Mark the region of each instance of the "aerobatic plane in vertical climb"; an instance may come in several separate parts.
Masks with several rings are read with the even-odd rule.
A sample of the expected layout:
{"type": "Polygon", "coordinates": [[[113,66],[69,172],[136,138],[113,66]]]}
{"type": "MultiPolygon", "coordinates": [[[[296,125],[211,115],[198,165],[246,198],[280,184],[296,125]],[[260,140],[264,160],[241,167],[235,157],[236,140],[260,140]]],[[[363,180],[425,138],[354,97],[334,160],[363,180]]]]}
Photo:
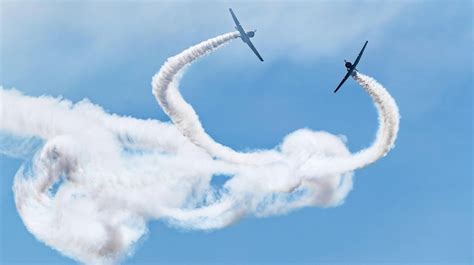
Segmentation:
{"type": "Polygon", "coordinates": [[[256,30],[246,32],[243,28],[236,16],[231,8],[229,8],[229,10],[233,19],[235,23],[236,24],[235,29],[239,31],[241,40],[246,43],[255,54],[262,62],[264,61],[263,59],[253,44],[250,40],[250,38],[254,37],[255,35],[256,30]]]}
{"type": "Polygon", "coordinates": [[[336,93],[348,78],[349,76],[358,74],[357,73],[357,71],[356,67],[359,62],[362,55],[365,49],[368,42],[369,41],[366,41],[354,63],[344,60],[346,69],[347,69],[347,73],[334,91],[334,93],[336,93]]]}

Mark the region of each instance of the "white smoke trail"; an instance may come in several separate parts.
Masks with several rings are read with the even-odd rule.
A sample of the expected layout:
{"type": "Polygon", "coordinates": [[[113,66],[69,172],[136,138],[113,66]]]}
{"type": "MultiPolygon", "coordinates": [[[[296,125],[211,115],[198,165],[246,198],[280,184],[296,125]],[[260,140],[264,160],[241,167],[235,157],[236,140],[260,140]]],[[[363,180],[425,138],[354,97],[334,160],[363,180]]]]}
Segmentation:
{"type": "MultiPolygon", "coordinates": [[[[187,49],[175,56],[167,60],[158,73],[152,79],[153,93],[159,103],[183,135],[191,141],[204,149],[212,156],[231,162],[240,164],[245,163],[256,165],[281,162],[287,159],[274,150],[245,153],[237,152],[214,141],[204,130],[194,109],[183,98],[179,92],[179,81],[186,68],[196,60],[216,49],[239,36],[239,32],[232,32],[208,40],[187,49]]],[[[355,154],[347,157],[307,159],[304,166],[309,175],[316,175],[334,174],[351,171],[365,166],[374,162],[385,155],[393,146],[398,132],[399,120],[398,108],[394,100],[384,87],[368,76],[355,72],[353,77],[368,93],[372,98],[379,113],[379,127],[376,139],[370,147],[355,154]]]]}
{"type": "Polygon", "coordinates": [[[371,77],[356,72],[353,77],[367,92],[371,97],[378,111],[379,127],[377,133],[376,138],[371,146],[347,157],[320,158],[314,160],[310,159],[302,166],[301,170],[305,171],[309,174],[314,174],[316,169],[318,174],[330,174],[340,172],[352,171],[366,166],[376,161],[387,154],[394,146],[399,128],[400,115],[395,101],[390,95],[384,87],[371,77]]]}
{"type": "Polygon", "coordinates": [[[182,134],[195,144],[203,148],[213,156],[237,163],[247,163],[252,164],[273,162],[282,159],[277,152],[269,151],[251,153],[243,154],[235,151],[214,141],[205,131],[200,122],[198,116],[190,104],[185,101],[179,92],[178,88],[179,82],[184,71],[192,62],[198,59],[240,36],[239,32],[230,32],[202,42],[185,50],[179,54],[168,59],[163,65],[159,71],[153,78],[152,82],[153,92],[158,102],[174,123],[178,127],[182,134]]]}
{"type": "Polygon", "coordinates": [[[383,87],[368,77],[359,74],[354,78],[371,94],[379,111],[380,126],[375,141],[369,148],[352,155],[339,137],[325,132],[316,132],[306,129],[296,131],[286,136],[278,147],[272,150],[249,153],[240,153],[217,143],[206,134],[194,110],[182,99],[177,88],[182,69],[195,60],[238,36],[234,31],[201,43],[168,60],[153,80],[154,94],[176,125],[150,120],[141,120],[109,114],[86,100],[75,104],[68,101],[49,97],[28,97],[14,90],[0,89],[0,135],[9,135],[1,138],[0,153],[27,159],[15,176],[14,190],[17,209],[28,230],[40,240],[70,257],[87,264],[112,264],[133,253],[133,246],[147,231],[148,220],[163,220],[170,224],[190,229],[215,229],[224,227],[250,214],[260,217],[285,213],[298,208],[312,206],[330,207],[341,204],[352,187],[352,170],[373,162],[385,154],[393,146],[398,128],[398,111],[393,100],[383,87]],[[213,185],[212,179],[219,175],[230,177],[222,186],[213,185]]]}

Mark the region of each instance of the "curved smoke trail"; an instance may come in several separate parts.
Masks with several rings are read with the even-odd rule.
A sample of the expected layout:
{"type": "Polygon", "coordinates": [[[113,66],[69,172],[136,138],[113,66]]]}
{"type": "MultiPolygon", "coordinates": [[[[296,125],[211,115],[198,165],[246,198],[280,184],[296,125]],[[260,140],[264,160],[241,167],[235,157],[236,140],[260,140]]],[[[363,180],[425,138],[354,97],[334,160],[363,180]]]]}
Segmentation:
{"type": "Polygon", "coordinates": [[[306,129],[298,130],[286,136],[280,145],[272,150],[249,153],[240,153],[218,143],[206,134],[194,110],[180,95],[178,89],[180,76],[187,65],[237,37],[239,33],[233,32],[202,42],[167,60],[153,80],[153,93],[176,126],[152,120],[142,120],[106,113],[102,108],[85,100],[75,104],[65,100],[48,97],[30,97],[13,90],[0,89],[0,153],[26,160],[15,176],[13,191],[18,211],[26,227],[38,239],[67,256],[86,264],[114,264],[133,253],[133,247],[147,232],[147,221],[162,220],[170,224],[190,229],[215,229],[224,227],[248,215],[261,217],[285,213],[307,206],[332,207],[342,203],[352,188],[352,171],[377,160],[392,148],[398,129],[399,116],[395,102],[381,85],[369,77],[359,74],[354,77],[373,98],[378,110],[380,126],[374,143],[366,149],[352,155],[340,138],[326,132],[317,132],[306,129]],[[213,178],[225,175],[227,180],[221,185],[213,184],[213,178]]]}
{"type": "MultiPolygon", "coordinates": [[[[212,156],[234,163],[245,163],[257,165],[271,163],[283,162],[286,158],[276,151],[261,151],[249,153],[237,152],[228,147],[215,142],[204,130],[194,109],[183,98],[179,92],[179,82],[186,68],[196,60],[240,36],[238,32],[232,32],[207,40],[189,48],[177,55],[167,60],[158,73],[154,76],[152,81],[153,93],[159,103],[183,135],[195,144],[203,148],[212,156]]],[[[379,117],[379,127],[375,141],[370,147],[350,156],[324,159],[319,158],[306,160],[303,166],[309,175],[334,174],[352,171],[374,162],[385,155],[393,146],[397,135],[399,124],[399,117],[398,108],[394,100],[383,86],[373,79],[365,75],[356,72],[353,77],[368,93],[372,98],[376,106],[379,117]]]]}
{"type": "Polygon", "coordinates": [[[377,109],[378,114],[379,126],[375,139],[371,146],[347,157],[320,158],[315,160],[309,159],[302,167],[302,171],[306,171],[309,174],[314,174],[314,170],[318,170],[318,174],[327,174],[351,171],[361,168],[373,163],[387,154],[394,146],[398,131],[400,118],[398,108],[395,101],[384,87],[374,79],[361,73],[356,72],[353,77],[364,89],[371,97],[377,109]]]}
{"type": "Polygon", "coordinates": [[[178,87],[181,77],[186,67],[196,60],[223,46],[223,45],[240,36],[239,32],[230,32],[202,42],[185,50],[179,54],[168,59],[163,65],[157,74],[155,74],[152,81],[153,93],[159,104],[168,115],[184,136],[185,136],[192,142],[208,151],[210,155],[237,163],[247,163],[251,164],[262,163],[267,163],[282,159],[276,152],[268,151],[260,153],[249,153],[245,154],[237,152],[228,147],[215,142],[205,131],[200,122],[198,116],[190,104],[185,101],[179,92],[178,87]]]}

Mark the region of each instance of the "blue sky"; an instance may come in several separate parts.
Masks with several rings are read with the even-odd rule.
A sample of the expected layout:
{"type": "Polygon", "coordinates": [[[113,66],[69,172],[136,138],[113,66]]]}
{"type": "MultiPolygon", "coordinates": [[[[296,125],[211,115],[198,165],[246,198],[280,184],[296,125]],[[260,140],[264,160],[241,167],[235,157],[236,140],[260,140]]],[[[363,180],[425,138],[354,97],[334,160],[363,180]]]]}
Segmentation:
{"type": "MultiPolygon", "coordinates": [[[[266,61],[261,64],[238,39],[192,66],[182,81],[181,89],[184,96],[195,108],[208,132],[218,141],[239,150],[275,147],[287,133],[304,127],[347,136],[350,150],[356,151],[371,144],[377,127],[376,112],[368,96],[350,79],[336,96],[331,92],[344,73],[343,59],[353,59],[366,39],[370,42],[358,69],[380,81],[397,100],[402,118],[396,148],[380,161],[355,173],[355,186],[342,206],[327,209],[307,208],[282,216],[266,218],[248,218],[228,228],[211,232],[176,230],[156,221],[149,224],[150,233],[126,264],[237,262],[242,263],[370,263],[413,264],[417,263],[466,264],[473,262],[472,179],[473,175],[472,76],[472,3],[465,1],[338,2],[304,3],[231,3],[175,4],[167,2],[115,3],[106,2],[66,3],[2,2],[0,30],[0,85],[7,88],[14,87],[30,95],[54,95],[77,101],[86,98],[114,113],[142,118],[168,120],[151,95],[151,78],[166,58],[197,42],[234,29],[226,8],[233,7],[245,27],[258,29],[254,42],[266,61]]],[[[25,228],[15,209],[12,190],[13,177],[23,161],[1,155],[0,160],[1,231],[0,264],[74,264],[74,262],[39,242],[25,228]]]]}

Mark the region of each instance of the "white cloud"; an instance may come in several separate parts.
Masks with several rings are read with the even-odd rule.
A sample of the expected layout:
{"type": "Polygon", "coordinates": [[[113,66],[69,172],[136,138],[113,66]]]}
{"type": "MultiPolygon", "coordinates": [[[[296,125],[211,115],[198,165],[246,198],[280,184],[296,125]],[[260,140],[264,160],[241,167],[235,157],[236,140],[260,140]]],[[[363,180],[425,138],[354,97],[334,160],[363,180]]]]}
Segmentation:
{"type": "MultiPolygon", "coordinates": [[[[264,67],[279,59],[287,59],[299,61],[312,60],[340,52],[345,48],[369,38],[377,38],[378,32],[402,10],[405,4],[400,2],[380,4],[374,2],[358,3],[337,3],[321,2],[314,4],[308,2],[290,3],[275,2],[249,3],[212,3],[130,2],[2,2],[1,9],[2,58],[1,62],[3,85],[6,80],[21,80],[26,75],[36,74],[38,80],[56,78],[56,87],[49,87],[49,91],[61,91],[77,82],[84,76],[121,62],[139,50],[145,49],[154,55],[159,55],[158,61],[202,39],[233,30],[234,25],[227,9],[232,5],[243,25],[250,30],[257,27],[258,31],[254,42],[266,60],[264,67]]],[[[217,58],[227,58],[220,61],[218,67],[245,66],[252,61],[238,59],[244,56],[252,56],[244,46],[233,45],[217,58]]]]}

